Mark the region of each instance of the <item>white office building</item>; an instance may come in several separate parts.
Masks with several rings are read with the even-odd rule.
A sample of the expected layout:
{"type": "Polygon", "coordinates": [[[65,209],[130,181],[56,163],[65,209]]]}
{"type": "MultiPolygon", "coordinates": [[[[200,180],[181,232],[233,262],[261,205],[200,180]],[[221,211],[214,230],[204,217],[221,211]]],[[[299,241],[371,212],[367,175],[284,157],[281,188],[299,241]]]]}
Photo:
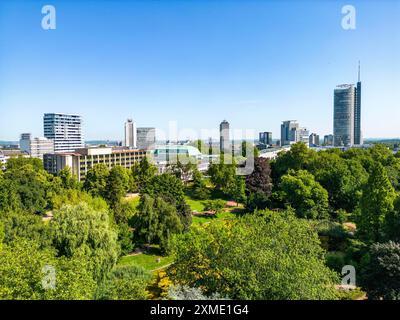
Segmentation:
{"type": "Polygon", "coordinates": [[[54,153],[54,141],[50,139],[43,137],[38,137],[32,138],[30,133],[22,133],[20,140],[20,150],[29,154],[31,157],[43,159],[43,155],[47,153],[54,153]]]}
{"type": "Polygon", "coordinates": [[[127,119],[127,120],[125,123],[125,131],[124,142],[124,146],[131,148],[137,148],[137,140],[136,123],[131,119],[127,119]]]}
{"type": "Polygon", "coordinates": [[[147,150],[153,150],[155,149],[156,137],[156,129],[153,127],[141,127],[137,128],[137,147],[138,149],[147,150]]]}
{"type": "Polygon", "coordinates": [[[44,116],[44,135],[45,137],[54,141],[54,152],[58,153],[61,152],[72,152],[77,149],[84,147],[84,141],[82,131],[82,120],[80,115],[67,114],[57,113],[45,113],[44,116]]]}

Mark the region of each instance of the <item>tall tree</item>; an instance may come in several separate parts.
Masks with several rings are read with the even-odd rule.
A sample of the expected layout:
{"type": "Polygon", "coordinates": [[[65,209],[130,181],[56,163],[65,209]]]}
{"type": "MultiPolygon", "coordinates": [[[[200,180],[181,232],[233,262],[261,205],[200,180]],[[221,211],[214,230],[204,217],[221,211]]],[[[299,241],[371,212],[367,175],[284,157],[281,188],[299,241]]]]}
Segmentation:
{"type": "Polygon", "coordinates": [[[378,241],[384,237],[384,222],[388,214],[394,211],[394,202],[396,195],[392,185],[391,184],[384,168],[379,162],[375,162],[368,180],[363,189],[363,193],[360,202],[359,212],[357,224],[357,229],[360,236],[364,239],[374,242],[378,241]]]}
{"type": "Polygon", "coordinates": [[[309,218],[313,219],[320,218],[326,218],[328,214],[328,209],[329,205],[328,200],[328,193],[319,183],[315,181],[314,176],[305,170],[300,170],[296,172],[289,169],[288,173],[281,178],[280,188],[285,194],[285,199],[288,205],[292,206],[296,210],[296,214],[301,218],[309,218]]]}
{"type": "Polygon", "coordinates": [[[400,300],[400,244],[390,241],[386,243],[376,243],[371,246],[366,262],[361,274],[361,285],[367,292],[368,298],[378,300],[382,299],[395,300],[400,300]]]}
{"type": "Polygon", "coordinates": [[[87,191],[91,194],[95,196],[100,196],[105,197],[106,193],[107,186],[107,182],[110,171],[105,164],[97,164],[90,168],[87,172],[83,186],[83,189],[87,191]]]}
{"type": "Polygon", "coordinates": [[[111,207],[114,208],[121,200],[121,198],[125,196],[129,188],[129,175],[128,170],[121,166],[116,166],[111,169],[108,177],[106,186],[105,197],[111,207]]]}

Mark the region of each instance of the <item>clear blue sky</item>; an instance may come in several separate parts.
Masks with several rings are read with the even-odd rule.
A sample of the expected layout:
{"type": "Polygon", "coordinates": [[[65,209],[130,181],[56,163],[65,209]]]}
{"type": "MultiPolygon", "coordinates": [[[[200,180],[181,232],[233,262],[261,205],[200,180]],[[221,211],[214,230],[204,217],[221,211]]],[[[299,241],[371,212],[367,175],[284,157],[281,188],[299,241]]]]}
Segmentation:
{"type": "Polygon", "coordinates": [[[134,118],[139,126],[153,126],[165,130],[170,120],[177,121],[179,129],[190,128],[196,130],[217,128],[220,121],[226,118],[233,128],[273,131],[273,138],[279,138],[281,120],[296,119],[311,131],[322,135],[332,132],[333,90],[337,84],[357,82],[357,62],[361,59],[363,90],[363,137],[400,137],[400,1],[331,1],[198,1],[194,0],[168,1],[121,1],[1,0],[0,5],[0,140],[17,140],[20,132],[30,132],[37,136],[43,136],[42,117],[44,112],[80,113],[84,119],[84,132],[87,139],[123,139],[123,122],[128,117],[134,118]],[[41,27],[41,7],[46,4],[55,5],[57,15],[57,29],[44,31],[41,27]],[[353,4],[357,10],[356,30],[344,30],[341,26],[341,7],[346,4],[353,4]]]}

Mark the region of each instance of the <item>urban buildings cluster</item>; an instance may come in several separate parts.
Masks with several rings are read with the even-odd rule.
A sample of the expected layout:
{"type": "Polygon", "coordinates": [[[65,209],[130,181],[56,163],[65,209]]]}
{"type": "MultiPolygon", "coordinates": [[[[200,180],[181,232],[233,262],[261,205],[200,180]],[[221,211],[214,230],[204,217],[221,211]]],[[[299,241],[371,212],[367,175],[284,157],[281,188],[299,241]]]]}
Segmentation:
{"type": "MultiPolygon", "coordinates": [[[[5,163],[10,157],[18,155],[43,159],[45,169],[51,173],[56,173],[67,166],[71,168],[72,172],[80,180],[84,179],[87,172],[94,164],[103,163],[110,168],[117,164],[129,168],[147,154],[151,153],[158,163],[165,167],[169,160],[183,154],[201,160],[203,154],[197,148],[188,145],[189,141],[185,143],[172,143],[168,141],[164,146],[156,146],[156,129],[152,127],[137,127],[134,119],[127,119],[124,125],[124,137],[118,146],[99,146],[95,147],[85,146],[82,125],[82,116],[74,114],[54,113],[45,113],[43,119],[44,137],[34,137],[29,133],[21,133],[18,150],[0,150],[0,166],[4,167],[5,163]]],[[[288,149],[292,144],[301,142],[310,147],[337,147],[346,148],[363,144],[361,129],[361,91],[360,64],[358,70],[358,84],[345,84],[337,86],[334,90],[333,117],[333,134],[325,135],[322,140],[317,133],[310,133],[308,129],[302,126],[295,120],[287,120],[282,122],[281,126],[280,139],[273,141],[272,132],[268,131],[260,132],[258,141],[255,145],[265,157],[274,158],[280,151],[288,149]]],[[[219,148],[220,152],[235,154],[240,148],[240,143],[236,144],[230,138],[230,123],[224,119],[219,125],[219,148]]],[[[210,137],[208,150],[213,150],[213,143],[210,137]]],[[[212,155],[208,154],[206,159],[211,159],[212,155]]]]}

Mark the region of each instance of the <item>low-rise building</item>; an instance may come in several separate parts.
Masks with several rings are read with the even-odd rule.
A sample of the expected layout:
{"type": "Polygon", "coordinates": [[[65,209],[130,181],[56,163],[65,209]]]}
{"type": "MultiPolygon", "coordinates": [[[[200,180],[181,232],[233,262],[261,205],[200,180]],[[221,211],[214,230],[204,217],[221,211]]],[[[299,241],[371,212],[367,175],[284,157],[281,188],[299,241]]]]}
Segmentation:
{"type": "Polygon", "coordinates": [[[45,154],[43,159],[45,170],[51,173],[56,174],[66,167],[70,167],[72,174],[76,176],[80,182],[85,179],[88,170],[97,164],[104,164],[109,168],[119,165],[126,168],[131,168],[135,163],[140,161],[140,160],[147,155],[145,150],[122,148],[116,148],[107,147],[103,148],[85,148],[77,149],[73,152],[67,153],[45,154]]]}

